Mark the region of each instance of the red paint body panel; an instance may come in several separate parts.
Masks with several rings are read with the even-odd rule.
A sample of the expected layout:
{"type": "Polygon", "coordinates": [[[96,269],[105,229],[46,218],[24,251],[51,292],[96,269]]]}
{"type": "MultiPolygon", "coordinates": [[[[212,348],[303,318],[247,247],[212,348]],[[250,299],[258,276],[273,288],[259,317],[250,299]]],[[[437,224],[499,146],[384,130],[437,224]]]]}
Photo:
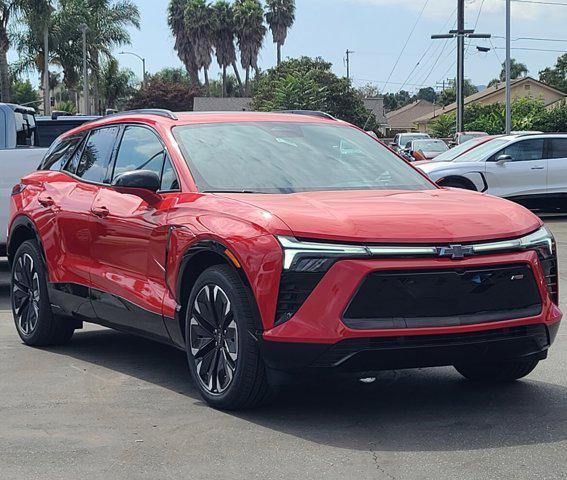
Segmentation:
{"type": "Polygon", "coordinates": [[[163,194],[159,200],[153,202],[100,185],[82,182],[65,173],[44,171],[32,173],[21,181],[27,187],[11,198],[11,223],[21,215],[30,218],[39,234],[45,252],[50,281],[56,283],[77,283],[117,296],[159,316],[176,317],[181,264],[187,251],[199,242],[214,241],[230,250],[241,266],[256,301],[267,340],[283,342],[333,343],[345,338],[461,332],[532,323],[557,323],[562,314],[549,298],[537,257],[533,252],[475,257],[457,262],[445,259],[343,260],[334,265],[293,318],[281,326],[273,328],[283,262],[281,247],[274,235],[352,242],[420,244],[425,243],[447,244],[518,237],[536,230],[543,224],[537,217],[518,205],[482,194],[449,189],[425,191],[352,191],[299,193],[286,195],[200,194],[171,131],[174,126],[195,123],[270,121],[336,123],[335,121],[298,115],[235,113],[231,114],[180,114],[178,120],[143,114],[107,118],[82,126],[66,135],[109,124],[143,123],[157,132],[166,146],[179,177],[181,192],[163,194]],[[341,314],[355,290],[369,272],[379,269],[422,269],[459,266],[496,265],[513,262],[529,263],[536,274],[544,304],[540,317],[472,326],[406,330],[349,330],[340,320],[341,314]],[[93,213],[104,206],[109,213],[103,219],[93,213]],[[53,205],[45,207],[46,197],[52,198],[53,205]]]}

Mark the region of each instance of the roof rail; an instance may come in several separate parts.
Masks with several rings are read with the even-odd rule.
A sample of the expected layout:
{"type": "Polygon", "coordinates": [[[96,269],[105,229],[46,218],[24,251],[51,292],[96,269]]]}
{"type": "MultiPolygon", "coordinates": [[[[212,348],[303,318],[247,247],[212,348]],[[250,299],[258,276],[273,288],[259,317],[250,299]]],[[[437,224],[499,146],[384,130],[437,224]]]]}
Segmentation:
{"type": "Polygon", "coordinates": [[[105,118],[113,117],[117,116],[134,115],[140,114],[155,115],[159,116],[173,120],[178,120],[178,116],[171,111],[166,109],[159,109],[138,109],[115,113],[106,116],[105,118]]]}
{"type": "Polygon", "coordinates": [[[333,120],[337,120],[336,118],[329,114],[325,112],[320,111],[304,110],[282,110],[274,112],[277,113],[284,113],[301,115],[310,116],[328,119],[333,120]]]}

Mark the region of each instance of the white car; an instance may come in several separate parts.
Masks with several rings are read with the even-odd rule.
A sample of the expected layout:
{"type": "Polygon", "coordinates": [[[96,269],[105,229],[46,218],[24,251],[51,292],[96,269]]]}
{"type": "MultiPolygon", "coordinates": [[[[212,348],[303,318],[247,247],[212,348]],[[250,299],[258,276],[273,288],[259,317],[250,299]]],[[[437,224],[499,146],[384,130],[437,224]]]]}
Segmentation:
{"type": "Polygon", "coordinates": [[[512,200],[534,209],[547,208],[567,208],[567,134],[532,134],[522,135],[500,136],[481,144],[451,161],[445,162],[433,162],[416,166],[441,186],[462,188],[487,193],[512,200]]]}

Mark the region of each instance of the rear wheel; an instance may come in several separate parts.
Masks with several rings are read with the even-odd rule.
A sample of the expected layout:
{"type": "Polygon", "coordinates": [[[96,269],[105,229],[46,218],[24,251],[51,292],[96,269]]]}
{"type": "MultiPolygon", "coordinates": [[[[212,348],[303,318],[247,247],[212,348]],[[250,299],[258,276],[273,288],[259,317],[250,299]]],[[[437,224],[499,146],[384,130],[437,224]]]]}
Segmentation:
{"type": "Polygon", "coordinates": [[[494,383],[515,381],[528,375],[535,369],[540,360],[526,359],[518,359],[518,360],[507,362],[500,362],[455,366],[456,370],[467,379],[479,382],[490,382],[494,383]]]}
{"type": "Polygon", "coordinates": [[[216,408],[231,410],[253,407],[267,402],[271,397],[272,392],[254,333],[257,329],[250,297],[237,273],[228,265],[217,265],[206,270],[197,280],[192,290],[186,310],[187,355],[192,376],[200,393],[207,403],[216,408]]]}
{"type": "Polygon", "coordinates": [[[31,346],[46,346],[64,344],[70,340],[74,332],[74,327],[64,320],[53,315],[47,289],[47,277],[42,255],[37,242],[29,240],[21,244],[14,257],[11,275],[11,293],[12,309],[17,331],[24,343],[31,346]]]}

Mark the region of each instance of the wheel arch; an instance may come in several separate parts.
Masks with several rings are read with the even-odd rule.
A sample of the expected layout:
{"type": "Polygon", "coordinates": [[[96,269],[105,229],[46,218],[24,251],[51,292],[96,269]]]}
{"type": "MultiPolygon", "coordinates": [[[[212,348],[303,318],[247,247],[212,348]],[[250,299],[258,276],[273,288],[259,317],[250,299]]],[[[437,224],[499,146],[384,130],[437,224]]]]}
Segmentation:
{"type": "Polygon", "coordinates": [[[179,268],[177,285],[175,294],[177,302],[179,306],[178,319],[180,329],[185,339],[185,309],[194,284],[202,273],[207,269],[216,265],[227,265],[235,270],[246,287],[249,297],[257,322],[258,331],[262,331],[262,323],[260,319],[260,315],[250,282],[242,266],[234,255],[227,246],[216,240],[202,240],[191,245],[184,254],[179,268]]]}
{"type": "Polygon", "coordinates": [[[457,182],[462,184],[463,186],[472,191],[478,191],[476,185],[469,179],[463,176],[457,175],[448,175],[448,176],[441,178],[436,183],[441,186],[446,186],[446,183],[453,182],[457,182]]]}
{"type": "Polygon", "coordinates": [[[32,240],[37,241],[44,261],[46,260],[45,253],[38,230],[32,220],[25,215],[20,215],[15,218],[11,224],[8,239],[6,252],[7,254],[9,264],[11,265],[14,257],[18,249],[25,241],[32,240]]]}

